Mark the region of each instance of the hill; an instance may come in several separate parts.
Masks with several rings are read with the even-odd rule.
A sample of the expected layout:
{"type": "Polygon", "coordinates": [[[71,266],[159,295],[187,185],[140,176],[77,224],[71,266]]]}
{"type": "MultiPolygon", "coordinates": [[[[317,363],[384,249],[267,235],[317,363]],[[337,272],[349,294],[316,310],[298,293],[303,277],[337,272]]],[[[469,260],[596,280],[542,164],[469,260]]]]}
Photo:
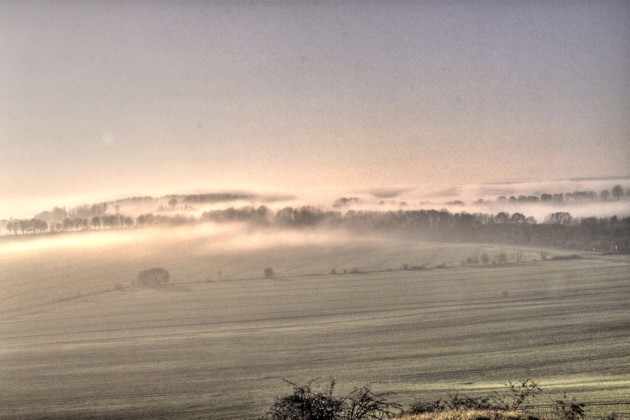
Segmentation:
{"type": "Polygon", "coordinates": [[[272,238],[207,232],[194,238],[167,230],[165,235],[93,238],[88,242],[46,244],[0,252],[0,276],[3,285],[0,303],[0,342],[3,416],[12,417],[157,417],[200,418],[211,412],[224,419],[257,418],[284,389],[283,377],[300,382],[316,377],[335,377],[345,384],[375,383],[379,389],[396,392],[404,405],[419,397],[434,398],[449,392],[480,394],[502,387],[506,378],[533,377],[541,380],[552,397],[567,391],[596,411],[627,413],[627,393],[630,388],[627,311],[630,294],[628,257],[584,254],[582,259],[541,259],[541,250],[551,256],[564,254],[548,249],[420,242],[390,239],[329,236],[324,232],[272,238]],[[161,265],[171,272],[171,283],[157,287],[139,287],[132,284],[139,270],[161,265]],[[506,253],[507,264],[462,267],[461,260],[476,253],[506,253]],[[263,269],[271,266],[276,276],[264,279],[263,269]],[[401,270],[402,264],[424,266],[417,270],[401,270]]]}

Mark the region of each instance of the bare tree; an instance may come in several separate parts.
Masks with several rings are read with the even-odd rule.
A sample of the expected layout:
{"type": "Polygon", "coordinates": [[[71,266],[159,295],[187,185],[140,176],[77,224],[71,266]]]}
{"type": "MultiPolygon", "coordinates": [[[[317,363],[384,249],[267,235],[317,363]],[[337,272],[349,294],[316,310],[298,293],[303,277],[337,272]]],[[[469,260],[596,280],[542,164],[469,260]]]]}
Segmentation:
{"type": "Polygon", "coordinates": [[[145,286],[153,285],[157,285],[168,282],[170,279],[170,273],[166,269],[159,267],[155,267],[150,269],[144,270],[139,273],[137,279],[137,284],[145,286]]]}

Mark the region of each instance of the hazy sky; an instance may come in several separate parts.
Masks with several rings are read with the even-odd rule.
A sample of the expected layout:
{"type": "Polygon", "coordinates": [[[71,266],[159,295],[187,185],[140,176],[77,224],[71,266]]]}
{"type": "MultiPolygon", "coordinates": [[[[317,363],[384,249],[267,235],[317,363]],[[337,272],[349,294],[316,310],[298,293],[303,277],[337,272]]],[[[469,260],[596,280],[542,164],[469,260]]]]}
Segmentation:
{"type": "Polygon", "coordinates": [[[403,184],[420,185],[506,180],[621,175],[630,174],[630,1],[554,2],[478,1],[460,2],[122,2],[0,2],[0,199],[25,199],[64,195],[145,193],[237,187],[271,189],[403,184]]]}

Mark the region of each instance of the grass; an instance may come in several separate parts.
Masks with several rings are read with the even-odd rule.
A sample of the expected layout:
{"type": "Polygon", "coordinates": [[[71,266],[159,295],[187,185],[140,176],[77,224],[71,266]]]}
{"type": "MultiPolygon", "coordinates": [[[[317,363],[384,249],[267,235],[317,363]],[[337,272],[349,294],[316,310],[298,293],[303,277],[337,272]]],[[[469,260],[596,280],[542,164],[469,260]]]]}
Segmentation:
{"type": "Polygon", "coordinates": [[[238,419],[259,417],[285,389],[282,377],[299,383],[314,377],[334,377],[349,387],[372,382],[376,391],[394,391],[403,405],[421,397],[429,400],[449,392],[482,395],[502,388],[506,378],[537,377],[550,399],[565,392],[587,403],[587,409],[630,414],[627,397],[630,388],[628,303],[630,299],[629,259],[589,257],[573,260],[536,261],[539,249],[507,249],[469,244],[432,244],[390,241],[383,243],[341,243],[253,249],[236,252],[202,252],[195,242],[147,243],[136,253],[137,245],[98,249],[70,249],[0,255],[0,279],[3,285],[0,303],[0,417],[16,418],[88,416],[207,418],[238,419]],[[487,253],[506,252],[509,259],[519,251],[530,259],[522,263],[482,267],[462,267],[459,262],[480,249],[487,253]],[[141,289],[130,285],[141,269],[157,265],[167,268],[173,277],[168,286],[141,289]],[[426,271],[398,271],[401,264],[422,265],[428,260],[426,271]],[[337,272],[358,267],[364,273],[329,275],[334,266],[337,272]],[[275,278],[263,279],[263,268],[273,267],[275,278]],[[444,263],[447,269],[430,269],[444,263]]]}
{"type": "Polygon", "coordinates": [[[482,419],[487,420],[529,420],[529,415],[520,411],[505,411],[483,410],[454,410],[440,413],[427,413],[419,415],[404,416],[399,418],[398,420],[478,420],[482,419]]]}

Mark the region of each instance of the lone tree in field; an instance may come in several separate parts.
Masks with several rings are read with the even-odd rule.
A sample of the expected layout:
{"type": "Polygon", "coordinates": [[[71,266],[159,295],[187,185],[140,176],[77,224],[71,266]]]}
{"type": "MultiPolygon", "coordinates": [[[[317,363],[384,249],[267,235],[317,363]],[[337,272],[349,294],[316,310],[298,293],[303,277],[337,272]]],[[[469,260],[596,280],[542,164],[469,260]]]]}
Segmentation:
{"type": "Polygon", "coordinates": [[[266,278],[270,278],[274,276],[274,272],[272,268],[265,268],[264,271],[264,277],[266,278]]]}
{"type": "Polygon", "coordinates": [[[621,185],[615,185],[612,189],[611,193],[612,197],[618,200],[624,195],[623,189],[621,185]]]}
{"type": "Polygon", "coordinates": [[[157,285],[168,282],[170,279],[170,273],[166,269],[159,267],[155,267],[150,269],[144,270],[139,273],[137,279],[137,284],[145,286],[153,285],[157,285]]]}

